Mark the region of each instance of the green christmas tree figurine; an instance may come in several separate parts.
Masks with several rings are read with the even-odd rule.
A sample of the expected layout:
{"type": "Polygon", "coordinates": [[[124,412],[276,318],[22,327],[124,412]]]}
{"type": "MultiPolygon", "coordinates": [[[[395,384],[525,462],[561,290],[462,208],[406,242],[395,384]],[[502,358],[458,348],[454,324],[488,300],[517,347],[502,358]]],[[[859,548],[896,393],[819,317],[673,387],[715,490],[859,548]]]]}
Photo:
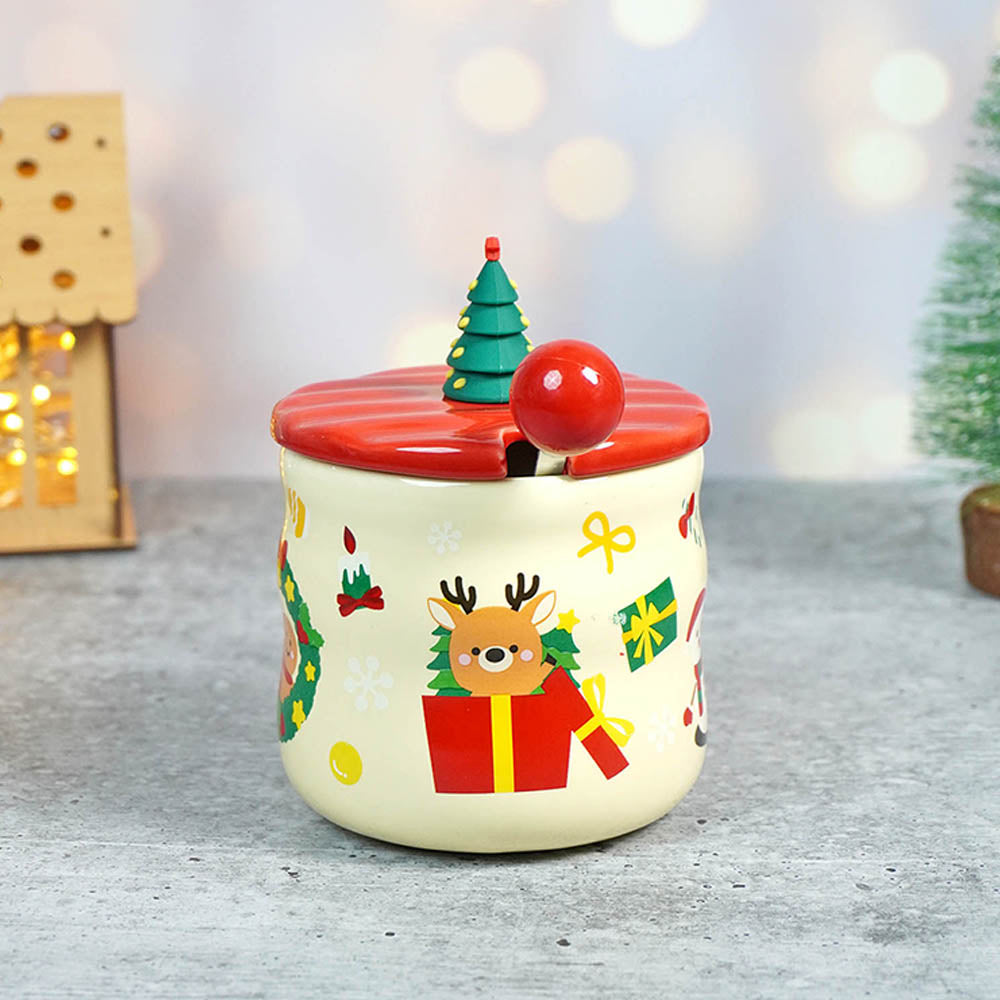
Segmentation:
{"type": "Polygon", "coordinates": [[[979,163],[960,169],[959,218],[942,258],[941,275],[920,331],[920,346],[924,354],[916,402],[916,442],[926,454],[958,460],[969,470],[994,482],[969,493],[961,507],[967,577],[974,586],[1000,597],[1000,354],[1000,134],[1000,58],[992,60],[990,76],[973,118],[979,132],[971,145],[979,163]]]}
{"type": "Polygon", "coordinates": [[[511,381],[514,370],[530,349],[530,344],[523,332],[529,322],[516,304],[518,293],[499,261],[500,247],[497,237],[489,237],[485,243],[486,261],[476,279],[470,284],[467,298],[470,304],[463,309],[458,324],[462,334],[453,344],[447,360],[451,368],[443,387],[444,396],[457,401],[499,404],[508,402],[511,381]]]}

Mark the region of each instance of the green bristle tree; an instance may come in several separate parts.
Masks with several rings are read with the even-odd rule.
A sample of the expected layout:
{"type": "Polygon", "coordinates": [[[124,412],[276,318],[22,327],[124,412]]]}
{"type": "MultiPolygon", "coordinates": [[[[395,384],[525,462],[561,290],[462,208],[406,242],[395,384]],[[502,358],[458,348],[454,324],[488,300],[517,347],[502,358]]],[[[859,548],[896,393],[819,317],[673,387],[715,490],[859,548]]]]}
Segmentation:
{"type": "Polygon", "coordinates": [[[1000,54],[993,59],[990,76],[973,118],[978,131],[972,143],[974,165],[961,167],[959,177],[960,195],[956,203],[960,216],[942,257],[940,279],[931,297],[918,337],[923,356],[916,402],[916,443],[925,454],[957,460],[970,472],[1000,481],[1000,54]]]}

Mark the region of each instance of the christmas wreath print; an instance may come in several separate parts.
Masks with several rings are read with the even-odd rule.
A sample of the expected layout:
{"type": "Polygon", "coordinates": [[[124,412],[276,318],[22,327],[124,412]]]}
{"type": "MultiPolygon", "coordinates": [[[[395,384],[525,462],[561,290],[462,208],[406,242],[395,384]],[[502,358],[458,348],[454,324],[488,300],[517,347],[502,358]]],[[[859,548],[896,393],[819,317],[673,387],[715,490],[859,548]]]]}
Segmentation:
{"type": "Polygon", "coordinates": [[[321,671],[320,650],[324,643],[323,637],[312,625],[308,606],[302,596],[287,558],[287,541],[283,541],[279,551],[279,584],[287,613],[284,617],[285,636],[278,696],[278,726],[280,742],[290,741],[302,726],[310,713],[321,671]]]}

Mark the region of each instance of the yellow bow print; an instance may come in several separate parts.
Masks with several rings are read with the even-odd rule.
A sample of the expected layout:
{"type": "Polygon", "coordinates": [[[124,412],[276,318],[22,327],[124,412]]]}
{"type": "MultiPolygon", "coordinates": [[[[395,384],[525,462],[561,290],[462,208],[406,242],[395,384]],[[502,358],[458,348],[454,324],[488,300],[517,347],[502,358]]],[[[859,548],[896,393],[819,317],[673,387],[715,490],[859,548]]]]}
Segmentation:
{"type": "Polygon", "coordinates": [[[661,611],[650,601],[647,605],[646,596],[641,596],[635,601],[638,613],[631,616],[629,630],[623,633],[623,639],[627,642],[635,642],[634,658],[638,660],[640,653],[644,659],[644,664],[648,664],[654,656],[653,644],[661,645],[665,637],[654,626],[677,612],[676,598],[661,611]]]}
{"type": "Polygon", "coordinates": [[[625,746],[635,731],[635,725],[628,720],[606,716],[603,710],[605,695],[605,678],[601,673],[582,681],[582,693],[593,714],[591,718],[574,732],[581,742],[599,728],[603,729],[612,740],[620,747],[625,746]]]}
{"type": "Polygon", "coordinates": [[[589,542],[577,552],[579,558],[602,546],[605,551],[608,574],[613,573],[613,551],[624,553],[633,550],[636,541],[633,529],[627,525],[622,525],[612,530],[607,515],[601,511],[595,511],[583,523],[582,530],[589,542]],[[619,536],[626,537],[627,541],[615,541],[619,536]],[[599,526],[599,534],[592,528],[595,523],[599,526]]]}

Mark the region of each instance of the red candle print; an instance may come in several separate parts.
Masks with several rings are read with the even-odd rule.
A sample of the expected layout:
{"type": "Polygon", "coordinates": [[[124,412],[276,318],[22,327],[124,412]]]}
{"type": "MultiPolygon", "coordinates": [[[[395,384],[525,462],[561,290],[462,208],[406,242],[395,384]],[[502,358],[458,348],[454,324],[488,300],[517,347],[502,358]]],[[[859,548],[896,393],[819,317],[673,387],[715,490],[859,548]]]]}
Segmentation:
{"type": "Polygon", "coordinates": [[[356,547],[356,541],[354,536],[348,527],[345,526],[344,531],[344,544],[346,549],[349,554],[354,554],[356,547]]]}

